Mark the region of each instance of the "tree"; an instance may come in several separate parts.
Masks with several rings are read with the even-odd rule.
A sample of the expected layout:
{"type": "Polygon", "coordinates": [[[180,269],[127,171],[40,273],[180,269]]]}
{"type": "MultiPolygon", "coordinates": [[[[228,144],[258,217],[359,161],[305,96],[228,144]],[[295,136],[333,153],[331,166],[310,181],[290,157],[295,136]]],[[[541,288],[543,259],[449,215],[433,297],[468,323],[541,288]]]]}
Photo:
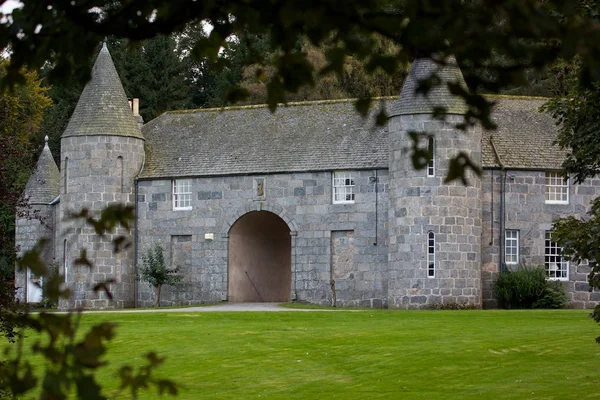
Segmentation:
{"type": "MultiPolygon", "coordinates": [[[[71,310],[65,314],[17,312],[0,308],[0,330],[6,322],[14,330],[31,329],[39,333],[39,338],[27,343],[27,337],[18,334],[18,342],[6,348],[3,354],[8,358],[0,362],[0,396],[11,399],[37,392],[41,399],[65,399],[69,398],[102,400],[116,397],[125,390],[135,399],[141,389],[157,386],[159,394],[177,395],[177,387],[171,380],[154,378],[153,372],[164,360],[152,352],[145,354],[146,363],[136,369],[129,365],[122,366],[118,372],[120,382],[119,391],[108,397],[96,379],[96,372],[107,363],[103,358],[107,350],[107,342],[114,338],[116,323],[104,322],[94,325],[86,333],[79,330],[82,310],[71,310]],[[39,356],[45,361],[36,369],[23,351],[27,344],[31,353],[39,356]]],[[[21,271],[29,269],[37,276],[44,277],[46,297],[53,302],[70,297],[70,290],[63,285],[64,275],[51,273],[51,269],[40,257],[45,242],[41,241],[33,248],[24,252],[17,262],[17,268],[21,271]]],[[[129,228],[133,218],[133,208],[116,204],[108,207],[95,219],[85,209],[71,218],[83,220],[94,228],[96,234],[101,236],[112,235],[117,227],[129,228]]],[[[112,244],[116,252],[121,251],[127,246],[127,237],[113,234],[112,244]]],[[[80,257],[73,261],[75,265],[93,267],[84,249],[80,257]]],[[[98,283],[93,291],[104,291],[112,299],[108,289],[111,281],[98,283]]],[[[10,342],[16,337],[6,335],[10,342]]],[[[10,292],[0,292],[6,297],[10,292]]]]}
{"type": "Polygon", "coordinates": [[[162,247],[158,242],[153,249],[148,249],[146,253],[142,255],[142,259],[143,263],[140,269],[140,273],[143,280],[148,282],[155,288],[155,307],[160,307],[160,300],[161,290],[163,285],[175,285],[182,280],[182,275],[175,275],[179,271],[179,267],[171,268],[167,268],[165,262],[162,247]]]}
{"type": "MultiPolygon", "coordinates": [[[[14,87],[12,92],[0,93],[0,189],[0,254],[0,274],[13,276],[15,257],[14,227],[16,210],[21,201],[21,196],[36,160],[32,154],[39,154],[33,150],[42,119],[44,111],[50,104],[50,100],[46,95],[46,89],[41,87],[41,81],[35,72],[23,69],[22,73],[24,81],[14,87]]],[[[0,59],[0,79],[6,75],[7,61],[0,59]]]]}
{"type": "Polygon", "coordinates": [[[187,107],[190,103],[189,86],[187,82],[188,76],[188,65],[181,58],[177,51],[174,35],[160,35],[134,45],[128,46],[123,40],[113,40],[109,42],[109,49],[126,92],[129,98],[137,97],[141,99],[140,113],[146,122],[167,111],[187,107]]]}
{"type": "MultiPolygon", "coordinates": [[[[84,2],[56,1],[52,3],[24,0],[22,9],[16,10],[10,18],[0,23],[0,48],[11,48],[11,57],[7,75],[0,82],[4,86],[22,81],[21,67],[39,68],[48,62],[55,66],[51,79],[65,77],[74,65],[85,64],[95,52],[96,46],[109,35],[136,41],[182,31],[188,23],[208,22],[214,27],[209,35],[197,41],[191,53],[196,60],[205,58],[226,66],[228,59],[219,59],[219,53],[231,38],[242,32],[265,37],[274,51],[268,60],[245,60],[245,65],[266,63],[273,66],[275,73],[266,81],[267,102],[272,111],[288,99],[285,93],[297,93],[302,86],[315,84],[314,69],[305,52],[296,45],[305,37],[316,48],[327,42],[335,44],[326,53],[327,64],[316,72],[320,75],[333,74],[342,79],[347,56],[351,55],[361,61],[369,75],[380,69],[390,74],[405,70],[409,62],[418,57],[432,57],[441,65],[451,55],[474,70],[487,70],[489,75],[473,74],[468,77],[469,93],[456,84],[448,83],[452,93],[465,99],[469,109],[460,127],[464,129],[479,123],[488,128],[494,127],[489,115],[494,104],[480,94],[497,92],[524,82],[529,72],[545,68],[560,58],[570,61],[578,55],[582,66],[579,80],[586,88],[600,79],[600,38],[598,34],[597,5],[595,0],[499,0],[435,0],[289,0],[222,2],[148,0],[144,2],[100,0],[84,2]],[[381,55],[375,44],[381,38],[393,42],[396,50],[391,54],[381,55]]],[[[241,100],[248,96],[248,89],[238,86],[229,91],[228,101],[241,100]]],[[[438,77],[434,74],[422,82],[418,90],[425,92],[433,85],[440,83],[438,77]]],[[[357,111],[366,116],[371,101],[368,97],[356,102],[357,111]]],[[[458,178],[464,177],[459,159],[455,158],[458,170],[450,172],[458,178]]],[[[385,110],[376,119],[382,124],[385,120],[385,110]]],[[[412,151],[419,151],[418,142],[412,151]]]]}

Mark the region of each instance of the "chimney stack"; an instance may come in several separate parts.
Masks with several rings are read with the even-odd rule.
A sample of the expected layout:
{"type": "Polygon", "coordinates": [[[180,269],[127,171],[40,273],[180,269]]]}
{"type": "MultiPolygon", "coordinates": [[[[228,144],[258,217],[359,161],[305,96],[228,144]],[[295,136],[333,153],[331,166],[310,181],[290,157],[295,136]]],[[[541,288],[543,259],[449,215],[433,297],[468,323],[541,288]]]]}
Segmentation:
{"type": "Polygon", "coordinates": [[[128,101],[129,105],[132,111],[132,113],[138,124],[138,128],[139,126],[140,130],[144,123],[143,118],[139,113],[139,98],[134,98],[128,101]]]}
{"type": "Polygon", "coordinates": [[[132,107],[133,115],[136,116],[140,115],[139,112],[139,98],[133,98],[132,101],[132,107]]]}

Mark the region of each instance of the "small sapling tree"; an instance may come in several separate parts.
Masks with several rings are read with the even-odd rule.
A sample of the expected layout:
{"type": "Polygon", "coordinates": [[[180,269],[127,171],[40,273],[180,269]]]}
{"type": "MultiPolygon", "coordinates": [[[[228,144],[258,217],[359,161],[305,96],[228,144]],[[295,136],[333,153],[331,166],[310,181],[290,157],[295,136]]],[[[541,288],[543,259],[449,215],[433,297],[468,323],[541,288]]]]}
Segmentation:
{"type": "Polygon", "coordinates": [[[182,280],[182,276],[177,274],[180,268],[179,267],[171,268],[166,268],[162,246],[158,243],[152,248],[148,249],[146,253],[142,255],[143,264],[140,269],[141,278],[152,285],[155,290],[155,307],[160,307],[160,303],[161,289],[163,285],[174,285],[178,283],[182,280]]]}

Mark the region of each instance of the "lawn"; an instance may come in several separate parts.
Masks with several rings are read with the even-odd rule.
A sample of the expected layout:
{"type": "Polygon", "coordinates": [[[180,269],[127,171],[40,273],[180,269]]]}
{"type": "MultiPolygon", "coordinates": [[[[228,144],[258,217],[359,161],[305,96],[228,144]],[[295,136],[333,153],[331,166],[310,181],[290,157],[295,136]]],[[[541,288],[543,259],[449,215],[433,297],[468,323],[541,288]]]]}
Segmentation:
{"type": "MultiPolygon", "coordinates": [[[[158,375],[174,379],[181,387],[181,399],[491,399],[573,399],[600,398],[600,386],[597,368],[600,348],[593,340],[600,332],[585,310],[531,311],[407,311],[370,310],[353,312],[172,313],[134,314],[130,313],[86,314],[83,326],[107,320],[118,322],[117,336],[111,343],[107,366],[100,375],[107,387],[116,388],[115,370],[124,362],[140,366],[142,353],[154,350],[167,358],[158,375]]],[[[144,399],[155,398],[153,392],[142,394],[144,399]]]]}

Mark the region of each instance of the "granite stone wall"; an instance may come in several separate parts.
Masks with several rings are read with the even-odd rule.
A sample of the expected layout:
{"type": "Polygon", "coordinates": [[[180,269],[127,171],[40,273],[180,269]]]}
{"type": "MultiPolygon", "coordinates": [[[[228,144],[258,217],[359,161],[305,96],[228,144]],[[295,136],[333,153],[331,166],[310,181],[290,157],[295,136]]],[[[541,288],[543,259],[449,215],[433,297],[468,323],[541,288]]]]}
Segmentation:
{"type": "MultiPolygon", "coordinates": [[[[545,171],[525,171],[507,170],[506,174],[505,209],[505,230],[519,230],[519,263],[528,266],[543,266],[545,261],[545,232],[551,230],[553,221],[559,218],[570,216],[583,217],[590,207],[590,201],[600,195],[600,179],[591,179],[580,185],[569,184],[569,204],[545,204],[545,171]]],[[[500,241],[500,197],[501,179],[500,170],[484,170],[482,178],[483,190],[482,278],[483,284],[483,307],[492,308],[497,305],[492,292],[492,284],[499,271],[500,241]]],[[[569,262],[568,278],[565,282],[571,308],[591,308],[600,302],[600,291],[589,292],[587,282],[588,266],[569,262]]],[[[508,268],[515,268],[511,264],[508,268]]]]}
{"type": "MultiPolygon", "coordinates": [[[[355,186],[355,204],[332,204],[332,172],[311,172],[246,176],[192,178],[192,210],[173,210],[172,191],[172,179],[139,180],[139,248],[141,253],[158,241],[164,245],[166,261],[178,257],[167,244],[172,243],[174,237],[191,237],[191,265],[187,266],[183,282],[175,287],[163,287],[162,304],[192,304],[217,302],[227,300],[227,254],[229,229],[240,217],[251,211],[267,211],[278,215],[290,227],[292,277],[290,298],[321,304],[332,304],[332,239],[338,231],[352,232],[354,250],[348,268],[353,269],[342,277],[334,277],[337,305],[385,307],[387,298],[387,170],[378,170],[377,195],[375,191],[375,170],[353,171],[355,186]]],[[[140,282],[138,297],[140,306],[152,305],[154,294],[148,284],[140,282]]]]}
{"type": "MultiPolygon", "coordinates": [[[[446,115],[446,122],[432,121],[430,114],[396,116],[390,120],[390,134],[389,245],[389,306],[395,308],[426,308],[435,304],[450,303],[481,305],[481,265],[480,250],[481,228],[481,181],[471,170],[467,174],[469,185],[465,186],[459,181],[448,184],[442,183],[449,171],[449,159],[463,150],[476,163],[481,163],[481,134],[477,131],[466,133],[455,129],[454,125],[462,120],[462,116],[446,115]],[[410,155],[412,143],[408,134],[412,131],[426,133],[435,137],[435,176],[428,178],[426,169],[417,171],[413,167],[410,155]],[[435,234],[435,276],[428,276],[428,232],[435,234]]],[[[421,145],[426,146],[427,140],[427,136],[421,138],[421,145]]]]}
{"type": "MultiPolygon", "coordinates": [[[[55,207],[51,205],[36,204],[22,210],[24,214],[16,219],[15,232],[15,242],[18,252],[19,257],[26,251],[30,250],[43,239],[46,243],[41,253],[41,257],[48,266],[55,262],[55,237],[54,233],[55,221],[55,207]]],[[[21,301],[25,302],[27,298],[27,277],[28,271],[19,271],[18,268],[15,272],[15,284],[17,288],[17,298],[21,301]]]]}
{"type": "Polygon", "coordinates": [[[80,220],[75,221],[68,216],[86,209],[95,217],[108,205],[118,203],[133,205],[134,195],[134,178],[139,172],[144,158],[143,139],[118,136],[74,136],[61,139],[61,185],[59,218],[60,222],[59,239],[56,244],[61,263],[61,270],[66,276],[66,284],[74,291],[71,300],[60,302],[60,308],[85,307],[83,308],[129,307],[133,306],[133,288],[134,282],[132,250],[114,253],[112,240],[121,234],[130,238],[130,231],[120,228],[102,238],[97,235],[91,226],[80,220]],[[115,282],[109,286],[115,300],[110,300],[105,293],[94,293],[93,288],[97,283],[114,278],[115,282]],[[75,265],[73,261],[81,256],[83,249],[87,250],[87,257],[94,262],[93,267],[75,265]]]}

